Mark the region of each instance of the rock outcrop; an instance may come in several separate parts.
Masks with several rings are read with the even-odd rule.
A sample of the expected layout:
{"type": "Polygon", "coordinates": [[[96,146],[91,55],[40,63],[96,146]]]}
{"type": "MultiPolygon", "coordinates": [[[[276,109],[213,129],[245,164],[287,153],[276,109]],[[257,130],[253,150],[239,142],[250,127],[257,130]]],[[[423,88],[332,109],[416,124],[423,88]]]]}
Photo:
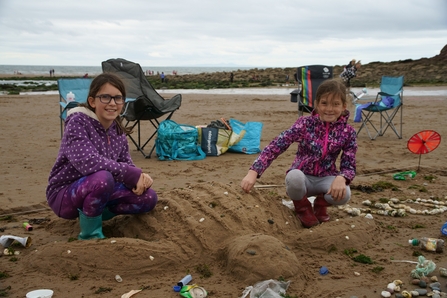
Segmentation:
{"type": "MultiPolygon", "coordinates": [[[[405,75],[405,85],[447,85],[447,44],[440,52],[440,54],[430,58],[423,58],[415,60],[411,59],[402,60],[391,62],[373,62],[363,65],[358,72],[357,77],[351,80],[352,87],[366,87],[379,86],[382,75],[393,76],[405,75]]],[[[288,68],[275,68],[240,70],[233,72],[234,76],[233,82],[240,87],[272,86],[286,84],[286,75],[289,75],[289,82],[293,84],[294,80],[293,75],[296,70],[295,66],[288,68]]],[[[228,87],[230,79],[230,72],[218,72],[214,73],[205,73],[190,75],[167,76],[168,82],[176,83],[199,82],[204,82],[211,81],[222,84],[222,87],[228,87]]],[[[334,77],[338,77],[343,69],[344,65],[334,65],[334,77]]]]}

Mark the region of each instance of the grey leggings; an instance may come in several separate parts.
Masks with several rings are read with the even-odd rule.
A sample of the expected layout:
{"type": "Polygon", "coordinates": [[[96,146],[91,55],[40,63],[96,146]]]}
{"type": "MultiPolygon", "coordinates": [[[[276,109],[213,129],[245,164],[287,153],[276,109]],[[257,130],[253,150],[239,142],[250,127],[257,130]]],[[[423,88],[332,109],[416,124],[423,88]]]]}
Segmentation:
{"type": "Polygon", "coordinates": [[[324,194],[324,197],[327,202],[332,205],[344,205],[350,200],[351,194],[350,188],[347,184],[346,189],[346,194],[343,200],[338,201],[334,201],[331,195],[326,194],[335,178],[335,176],[318,177],[309,175],[306,175],[300,170],[295,169],[288,172],[285,179],[286,189],[287,195],[293,200],[301,200],[305,196],[315,196],[320,194],[324,194]]]}

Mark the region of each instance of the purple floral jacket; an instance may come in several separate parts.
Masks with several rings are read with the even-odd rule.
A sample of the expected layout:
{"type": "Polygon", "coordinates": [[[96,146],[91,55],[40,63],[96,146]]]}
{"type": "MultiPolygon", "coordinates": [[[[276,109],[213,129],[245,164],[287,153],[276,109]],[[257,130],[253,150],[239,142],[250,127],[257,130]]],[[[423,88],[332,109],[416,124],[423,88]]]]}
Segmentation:
{"type": "Polygon", "coordinates": [[[140,177],[142,170],[136,167],[132,161],[129,151],[128,142],[125,134],[118,134],[116,128],[115,123],[106,131],[99,121],[94,113],[85,107],[78,107],[70,110],[66,119],[64,133],[56,161],[50,173],[47,189],[47,198],[56,195],[62,189],[83,177],[101,170],[109,171],[113,176],[115,181],[124,183],[127,187],[132,188],[136,185],[140,177]]]}
{"type": "Polygon", "coordinates": [[[287,172],[293,169],[300,169],[304,174],[320,177],[341,175],[345,177],[347,185],[354,179],[356,171],[356,161],[355,157],[357,150],[356,133],[353,127],[348,124],[349,110],[346,115],[341,115],[336,122],[332,123],[321,121],[318,114],[314,111],[310,116],[301,117],[288,129],[284,131],[266,146],[254,162],[250,168],[258,173],[258,179],[263,173],[278,156],[287,150],[292,143],[298,143],[298,148],[295,159],[287,172]],[[339,171],[336,167],[336,161],[342,151],[339,171]]]}

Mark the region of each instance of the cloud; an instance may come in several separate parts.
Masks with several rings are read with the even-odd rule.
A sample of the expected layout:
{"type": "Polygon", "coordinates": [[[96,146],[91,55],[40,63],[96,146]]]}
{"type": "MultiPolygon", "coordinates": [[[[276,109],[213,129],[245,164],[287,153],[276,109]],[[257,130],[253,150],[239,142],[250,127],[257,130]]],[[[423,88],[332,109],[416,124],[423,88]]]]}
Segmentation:
{"type": "Polygon", "coordinates": [[[0,64],[43,65],[98,65],[106,59],[120,57],[137,62],[142,65],[169,66],[232,65],[261,67],[293,67],[306,64],[324,64],[335,65],[344,64],[352,58],[360,59],[365,63],[376,61],[386,62],[405,59],[416,59],[437,55],[446,43],[447,25],[445,14],[447,10],[447,2],[442,0],[398,0],[394,1],[384,0],[367,1],[342,0],[338,1],[324,0],[301,3],[295,1],[281,0],[275,2],[263,0],[191,1],[172,0],[151,2],[140,0],[116,1],[34,1],[30,0],[14,1],[0,0],[0,64]]]}

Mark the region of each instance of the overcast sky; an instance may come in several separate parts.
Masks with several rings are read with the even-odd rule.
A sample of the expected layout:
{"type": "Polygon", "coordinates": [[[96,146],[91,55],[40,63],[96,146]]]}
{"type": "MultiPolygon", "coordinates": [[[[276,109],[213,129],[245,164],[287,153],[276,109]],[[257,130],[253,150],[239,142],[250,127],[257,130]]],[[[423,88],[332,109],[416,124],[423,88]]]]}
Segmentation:
{"type": "Polygon", "coordinates": [[[57,65],[100,66],[102,61],[112,58],[124,58],[145,66],[238,66],[261,67],[293,67],[309,64],[343,65],[353,58],[361,59],[364,64],[375,61],[387,62],[408,59],[428,58],[437,55],[447,43],[447,0],[319,0],[310,1],[292,0],[118,0],[97,1],[93,0],[48,1],[26,0],[0,0],[0,64],[17,65],[57,65]]]}

